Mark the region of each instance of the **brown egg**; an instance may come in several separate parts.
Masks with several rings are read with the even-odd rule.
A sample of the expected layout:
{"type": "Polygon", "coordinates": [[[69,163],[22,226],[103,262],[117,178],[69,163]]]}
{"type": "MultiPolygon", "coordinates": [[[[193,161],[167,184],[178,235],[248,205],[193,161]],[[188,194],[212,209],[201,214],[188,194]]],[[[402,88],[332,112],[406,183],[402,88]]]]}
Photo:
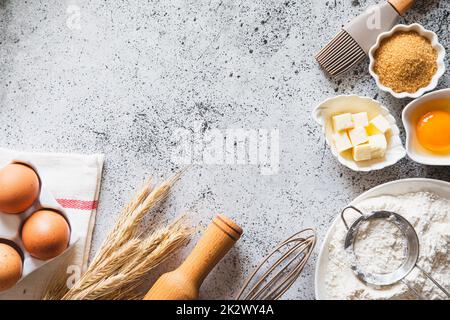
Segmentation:
{"type": "Polygon", "coordinates": [[[22,259],[19,253],[13,247],[9,245],[4,243],[0,243],[0,292],[8,289],[14,286],[18,281],[21,277],[22,273],[22,259]]]}
{"type": "Polygon", "coordinates": [[[55,257],[62,253],[67,248],[70,237],[70,228],[65,218],[59,212],[43,209],[32,214],[25,222],[22,228],[22,241],[25,248],[33,257],[42,260],[47,260],[55,257]]]}
{"type": "Polygon", "coordinates": [[[31,206],[38,196],[40,186],[39,179],[35,171],[31,168],[23,164],[14,163],[6,166],[0,170],[0,211],[5,213],[16,214],[24,211],[31,206]]]}

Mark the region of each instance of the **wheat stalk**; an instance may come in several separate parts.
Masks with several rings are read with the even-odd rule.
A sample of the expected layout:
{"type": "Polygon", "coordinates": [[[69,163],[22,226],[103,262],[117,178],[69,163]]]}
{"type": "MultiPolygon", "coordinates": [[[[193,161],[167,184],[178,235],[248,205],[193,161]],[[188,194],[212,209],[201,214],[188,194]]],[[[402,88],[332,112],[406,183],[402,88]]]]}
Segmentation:
{"type": "Polygon", "coordinates": [[[113,299],[113,297],[118,295],[122,296],[123,292],[119,289],[127,288],[126,293],[140,285],[140,281],[148,272],[156,267],[168,257],[175,250],[186,244],[188,238],[191,233],[191,229],[184,226],[180,218],[168,226],[158,230],[144,239],[140,240],[142,242],[130,252],[123,263],[117,263],[113,260],[110,261],[120,268],[111,273],[103,273],[101,277],[96,276],[90,284],[81,290],[72,290],[63,299],[113,299]]]}
{"type": "Polygon", "coordinates": [[[126,207],[122,211],[112,230],[110,232],[106,238],[100,250],[96,255],[91,263],[92,268],[96,267],[102,261],[113,251],[122,245],[127,241],[130,240],[137,226],[141,222],[142,218],[153,206],[141,206],[145,203],[150,203],[154,206],[167,197],[171,187],[180,176],[177,175],[164,182],[158,188],[152,189],[151,182],[149,181],[140,189],[126,207]]]}
{"type": "Polygon", "coordinates": [[[125,263],[129,256],[134,254],[139,246],[140,239],[131,239],[102,261],[101,261],[94,267],[89,267],[83,276],[70,290],[70,295],[75,295],[79,293],[100,281],[108,276],[108,275],[113,274],[125,263]]]}
{"type": "Polygon", "coordinates": [[[149,181],[140,189],[122,211],[118,219],[91,263],[88,269],[72,288],[64,290],[66,288],[65,281],[52,281],[52,285],[48,286],[43,298],[47,300],[58,299],[68,300],[91,299],[126,299],[142,297],[136,290],[147,273],[169,257],[173,252],[186,244],[193,230],[184,224],[184,217],[180,217],[168,225],[144,237],[139,231],[139,226],[147,213],[163,201],[168,195],[173,185],[181,177],[180,172],[155,188],[152,188],[149,181]]]}
{"type": "Polygon", "coordinates": [[[152,270],[162,263],[165,259],[164,257],[168,256],[181,246],[187,243],[187,234],[192,234],[193,230],[192,228],[186,228],[182,222],[182,217],[173,223],[173,227],[177,230],[173,232],[167,232],[163,230],[154,234],[146,239],[142,242],[139,251],[147,254],[147,256],[138,257],[131,263],[120,271],[130,275],[129,276],[126,283],[127,287],[127,291],[123,294],[119,291],[114,291],[112,299],[126,298],[126,295],[130,292],[136,291],[141,284],[139,280],[146,276],[147,272],[146,270],[152,270]],[[167,243],[167,245],[154,245],[159,243],[167,243]]]}

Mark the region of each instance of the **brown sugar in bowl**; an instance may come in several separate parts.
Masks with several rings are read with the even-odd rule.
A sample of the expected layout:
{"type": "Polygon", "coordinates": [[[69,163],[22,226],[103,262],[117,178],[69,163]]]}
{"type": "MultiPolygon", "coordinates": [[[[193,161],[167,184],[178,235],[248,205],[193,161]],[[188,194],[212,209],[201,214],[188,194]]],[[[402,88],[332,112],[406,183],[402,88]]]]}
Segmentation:
{"type": "Polygon", "coordinates": [[[372,76],[381,90],[391,93],[394,97],[401,98],[416,98],[433,89],[437,86],[438,81],[445,71],[444,56],[445,58],[445,50],[438,42],[437,36],[434,32],[426,30],[419,24],[415,23],[410,25],[397,25],[391,31],[380,34],[375,45],[370,49],[369,54],[370,60],[369,71],[372,76]]]}

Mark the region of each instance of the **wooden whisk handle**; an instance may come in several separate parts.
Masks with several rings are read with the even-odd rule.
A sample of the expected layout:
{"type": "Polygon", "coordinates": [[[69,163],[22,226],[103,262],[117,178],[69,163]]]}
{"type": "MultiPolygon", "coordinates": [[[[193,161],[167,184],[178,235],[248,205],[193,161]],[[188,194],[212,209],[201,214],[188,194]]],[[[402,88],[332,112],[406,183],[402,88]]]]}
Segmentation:
{"type": "Polygon", "coordinates": [[[160,277],[147,294],[144,299],[147,300],[183,300],[197,299],[199,289],[203,281],[214,267],[226,254],[240,237],[243,231],[237,224],[225,216],[219,214],[210,224],[190,254],[179,268],[160,277]]]}
{"type": "Polygon", "coordinates": [[[414,1],[415,0],[389,0],[388,2],[392,5],[399,14],[402,15],[413,5],[414,1]]]}

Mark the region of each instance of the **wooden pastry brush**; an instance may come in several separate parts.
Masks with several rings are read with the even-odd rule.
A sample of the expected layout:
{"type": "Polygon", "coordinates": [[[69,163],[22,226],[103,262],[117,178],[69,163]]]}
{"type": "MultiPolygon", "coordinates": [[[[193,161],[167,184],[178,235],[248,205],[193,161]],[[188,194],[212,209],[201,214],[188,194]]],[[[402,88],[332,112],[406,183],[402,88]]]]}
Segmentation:
{"type": "Polygon", "coordinates": [[[415,0],[389,0],[388,2],[369,8],[367,11],[350,22],[317,54],[315,58],[324,70],[332,76],[345,72],[366,57],[370,49],[376,42],[378,35],[383,32],[390,30],[397,22],[400,18],[413,4],[415,0]]]}

